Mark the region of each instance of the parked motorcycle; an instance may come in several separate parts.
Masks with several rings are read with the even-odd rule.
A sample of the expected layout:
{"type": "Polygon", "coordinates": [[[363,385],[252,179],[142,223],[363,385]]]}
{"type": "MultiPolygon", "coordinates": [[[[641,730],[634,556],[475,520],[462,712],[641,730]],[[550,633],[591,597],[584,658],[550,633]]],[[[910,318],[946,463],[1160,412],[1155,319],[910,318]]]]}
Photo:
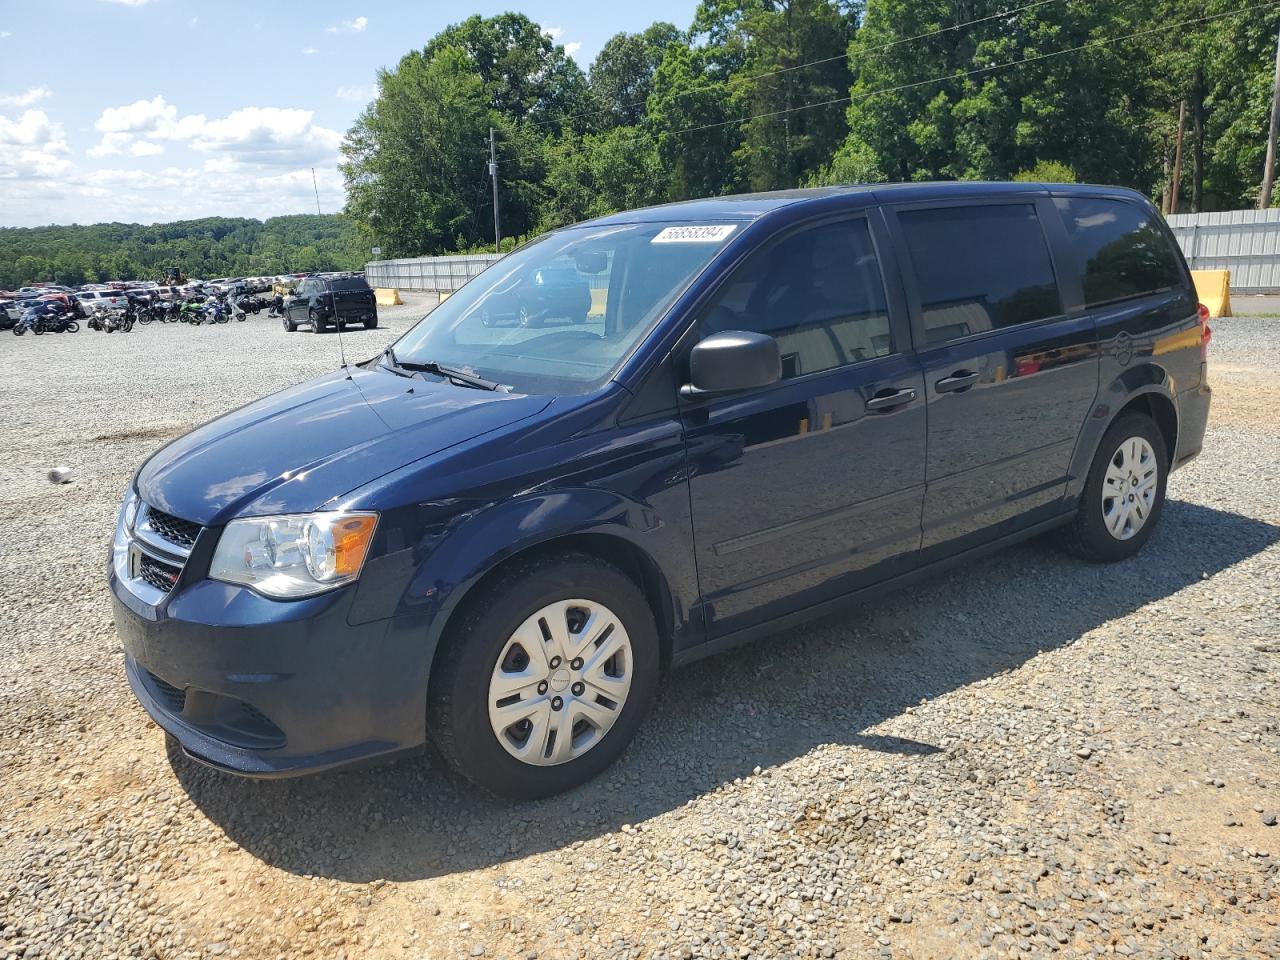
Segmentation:
{"type": "Polygon", "coordinates": [[[94,314],[88,321],[89,328],[98,331],[107,333],[122,332],[131,332],[133,323],[125,311],[98,306],[94,308],[94,314]]]}
{"type": "Polygon", "coordinates": [[[255,296],[244,296],[237,299],[235,302],[236,307],[242,312],[257,315],[263,309],[270,307],[272,302],[266,298],[255,296]]]}

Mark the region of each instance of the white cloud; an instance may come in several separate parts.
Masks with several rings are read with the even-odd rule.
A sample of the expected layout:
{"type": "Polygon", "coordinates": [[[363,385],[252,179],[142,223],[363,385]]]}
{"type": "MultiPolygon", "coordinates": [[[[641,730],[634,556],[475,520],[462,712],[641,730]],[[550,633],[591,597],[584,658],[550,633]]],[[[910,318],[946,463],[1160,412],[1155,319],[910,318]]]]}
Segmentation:
{"type": "Polygon", "coordinates": [[[210,119],[203,114],[180,115],[175,105],[168,103],[162,95],[148,100],[139,100],[127,105],[104,109],[94,126],[102,135],[101,141],[89,150],[89,155],[98,158],[128,153],[134,156],[148,156],[161,152],[160,141],[182,142],[195,151],[225,153],[237,160],[271,166],[321,162],[336,158],[341,140],[339,132],[313,124],[313,111],[303,109],[253,106],[238,109],[225,117],[210,119]]]}
{"type": "Polygon", "coordinates": [[[19,94],[0,94],[0,106],[10,106],[22,108],[28,107],[52,95],[52,91],[42,86],[35,86],[19,94]]]}
{"type": "Polygon", "coordinates": [[[563,27],[559,26],[552,27],[544,27],[543,32],[553,40],[557,40],[563,33],[563,27]]]}
{"type": "Polygon", "coordinates": [[[576,41],[573,41],[563,44],[566,55],[573,57],[581,48],[583,43],[576,41]]]}
{"type": "Polygon", "coordinates": [[[62,125],[51,120],[43,111],[28,110],[15,120],[0,114],[0,183],[16,180],[28,181],[59,176],[72,166],[63,155],[69,152],[62,125]]]}
{"type": "Polygon", "coordinates": [[[0,39],[6,39],[12,37],[12,32],[7,30],[0,30],[0,39]]]}
{"type": "Polygon", "coordinates": [[[341,86],[335,91],[335,96],[338,100],[349,103],[366,103],[374,98],[377,92],[375,86],[341,86]]]}
{"type": "Polygon", "coordinates": [[[309,56],[314,55],[318,53],[317,48],[311,46],[301,49],[301,54],[309,56]]]}
{"type": "Polygon", "coordinates": [[[359,16],[351,20],[344,21],[337,25],[326,28],[326,32],[335,34],[341,32],[361,32],[365,31],[368,25],[368,19],[364,16],[359,16]]]}
{"type": "Polygon", "coordinates": [[[213,215],[264,217],[315,211],[310,167],[315,166],[323,210],[340,210],[345,200],[342,177],[337,168],[341,135],[316,124],[309,109],[248,106],[218,117],[184,113],[161,96],[103,110],[95,125],[101,141],[89,152],[107,166],[79,165],[72,160],[63,126],[38,108],[0,117],[0,224],[9,225],[107,221],[154,222],[213,215]],[[134,158],[150,158],[172,152],[175,159],[160,169],[134,158]]]}

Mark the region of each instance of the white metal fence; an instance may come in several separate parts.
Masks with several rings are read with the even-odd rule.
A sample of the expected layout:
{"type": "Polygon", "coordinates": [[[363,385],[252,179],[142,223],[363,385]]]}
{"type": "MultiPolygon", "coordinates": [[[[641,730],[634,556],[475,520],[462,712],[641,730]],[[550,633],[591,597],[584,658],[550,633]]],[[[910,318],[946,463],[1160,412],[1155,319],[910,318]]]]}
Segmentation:
{"type": "Polygon", "coordinates": [[[1280,293],[1280,209],[1262,210],[1244,210],[1208,213],[1169,215],[1167,220],[1192,270],[1230,270],[1231,292],[1252,293],[1280,293]]]}
{"type": "Polygon", "coordinates": [[[471,255],[444,256],[375,261],[365,264],[366,278],[371,287],[442,292],[453,292],[501,257],[496,254],[477,254],[471,255]]]}

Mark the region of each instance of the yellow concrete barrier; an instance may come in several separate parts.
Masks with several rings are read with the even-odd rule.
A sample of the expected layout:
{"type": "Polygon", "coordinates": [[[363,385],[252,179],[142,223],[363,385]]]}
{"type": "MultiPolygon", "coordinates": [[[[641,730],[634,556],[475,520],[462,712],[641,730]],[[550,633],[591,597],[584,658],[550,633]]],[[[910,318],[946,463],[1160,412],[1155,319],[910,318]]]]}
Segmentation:
{"type": "Polygon", "coordinates": [[[376,288],[375,293],[376,303],[379,305],[402,305],[403,301],[400,296],[397,289],[391,288],[376,288]]]}
{"type": "Polygon", "coordinates": [[[1229,290],[1230,276],[1229,270],[1193,270],[1192,274],[1199,301],[1209,309],[1210,316],[1215,318],[1232,316],[1229,290]]]}

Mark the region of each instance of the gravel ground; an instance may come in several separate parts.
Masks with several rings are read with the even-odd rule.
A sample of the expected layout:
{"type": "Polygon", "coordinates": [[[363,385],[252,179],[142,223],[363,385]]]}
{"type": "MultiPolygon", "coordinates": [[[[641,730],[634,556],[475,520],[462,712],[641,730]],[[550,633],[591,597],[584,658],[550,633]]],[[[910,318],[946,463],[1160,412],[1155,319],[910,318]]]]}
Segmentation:
{"type": "MultiPolygon", "coordinates": [[[[916,957],[1280,957],[1280,492],[1280,320],[1216,320],[1211,354],[1216,403],[1204,455],[1172,479],[1162,526],[1140,557],[1112,568],[1083,565],[1041,540],[853,612],[700,664],[672,677],[633,749],[605,776],[570,795],[518,807],[485,799],[445,772],[432,754],[369,770],[272,784],[232,780],[166,754],[164,739],[127,692],[102,572],[118,500],[136,463],[163,441],[234,406],[337,364],[337,337],[292,334],[262,317],[225,327],[143,327],[131,334],[4,338],[0,403],[6,411],[0,491],[7,576],[0,588],[0,812],[0,957],[916,957]],[[54,488],[43,476],[56,463],[73,467],[77,482],[54,488]]],[[[348,358],[367,358],[424,309],[384,309],[381,329],[345,336],[348,358]]]]}

